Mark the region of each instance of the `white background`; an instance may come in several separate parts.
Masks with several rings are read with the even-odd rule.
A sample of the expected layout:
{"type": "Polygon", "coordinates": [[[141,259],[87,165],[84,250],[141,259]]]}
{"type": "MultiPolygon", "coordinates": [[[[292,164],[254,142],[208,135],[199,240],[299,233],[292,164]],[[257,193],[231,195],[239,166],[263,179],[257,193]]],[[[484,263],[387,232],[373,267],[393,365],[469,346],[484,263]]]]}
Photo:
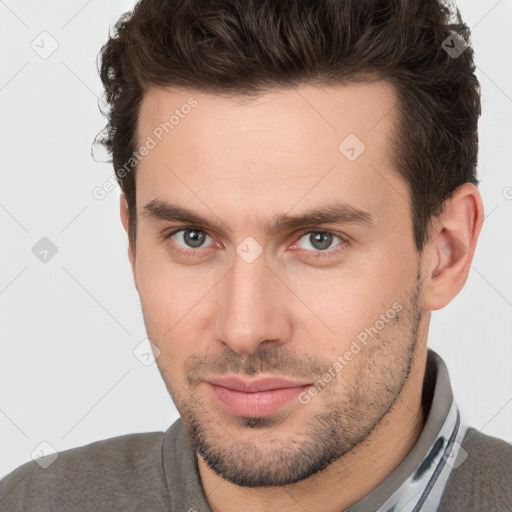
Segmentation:
{"type": "MultiPolygon", "coordinates": [[[[91,156],[91,142],[106,123],[97,106],[102,89],[94,61],[113,21],[135,3],[127,0],[85,1],[0,0],[0,166],[1,172],[0,203],[1,240],[0,287],[0,477],[31,458],[31,454],[44,440],[59,451],[110,437],[136,432],[165,430],[178,416],[155,365],[145,367],[131,352],[146,336],[139,303],[126,255],[127,239],[119,220],[117,188],[101,201],[94,198],[91,190],[113,176],[111,165],[94,162],[91,156]],[[46,30],[60,45],[51,56],[43,60],[30,46],[46,30]],[[44,236],[57,245],[58,253],[45,264],[35,257],[31,248],[44,236]]],[[[460,0],[458,4],[470,27],[482,89],[483,115],[480,122],[479,179],[487,215],[467,285],[446,309],[433,314],[429,343],[446,360],[458,404],[467,422],[485,433],[512,441],[512,200],[505,197],[512,184],[509,152],[512,145],[512,31],[512,0],[460,0]]]]}

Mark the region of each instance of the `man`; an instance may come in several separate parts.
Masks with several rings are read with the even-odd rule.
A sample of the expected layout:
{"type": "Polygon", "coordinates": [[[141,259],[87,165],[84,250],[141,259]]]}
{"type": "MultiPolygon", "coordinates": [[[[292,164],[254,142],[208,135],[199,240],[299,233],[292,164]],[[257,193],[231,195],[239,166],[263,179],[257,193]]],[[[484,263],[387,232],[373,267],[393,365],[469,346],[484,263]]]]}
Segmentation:
{"type": "Polygon", "coordinates": [[[166,433],[132,434],[65,451],[45,470],[33,461],[20,467],[0,482],[1,510],[302,511],[512,511],[512,447],[462,423],[442,358],[427,347],[430,312],[445,307],[465,285],[484,216],[476,175],[480,97],[467,30],[458,13],[452,23],[449,8],[433,0],[320,0],[316,2],[178,1],[141,0],[132,12],[122,17],[101,53],[101,74],[110,108],[103,144],[110,150],[122,190],[120,214],[129,238],[128,253],[157,365],[181,417],[166,433]]]}

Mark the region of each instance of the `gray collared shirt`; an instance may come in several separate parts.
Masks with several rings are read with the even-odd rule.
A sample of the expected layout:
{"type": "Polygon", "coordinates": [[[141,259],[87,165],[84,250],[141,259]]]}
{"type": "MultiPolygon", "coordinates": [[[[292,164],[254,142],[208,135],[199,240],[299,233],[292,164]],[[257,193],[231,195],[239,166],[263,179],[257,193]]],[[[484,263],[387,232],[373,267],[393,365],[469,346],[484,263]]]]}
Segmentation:
{"type": "Polygon", "coordinates": [[[346,512],[366,512],[370,511],[387,512],[429,512],[437,510],[446,484],[453,468],[458,467],[465,459],[467,455],[461,446],[467,428],[461,421],[460,414],[453,396],[447,368],[441,357],[432,350],[428,350],[428,357],[437,367],[435,388],[429,413],[422,432],[414,447],[392,474],[367,495],[347,509],[346,512]]]}
{"type": "MultiPolygon", "coordinates": [[[[43,458],[23,464],[0,481],[0,511],[5,512],[48,512],[58,510],[78,512],[125,512],[147,510],[154,512],[211,512],[200,481],[196,456],[183,423],[178,418],[166,432],[136,433],[103,440],[61,452],[55,460],[45,462],[43,458]]],[[[412,450],[390,475],[372,491],[344,512],[382,512],[433,511],[438,509],[449,512],[512,511],[512,446],[501,440],[484,435],[470,428],[462,444],[466,428],[461,421],[453,398],[447,370],[443,360],[430,349],[423,391],[424,410],[428,413],[424,428],[412,450]],[[462,464],[467,456],[466,449],[470,455],[466,463],[462,464]]]]}

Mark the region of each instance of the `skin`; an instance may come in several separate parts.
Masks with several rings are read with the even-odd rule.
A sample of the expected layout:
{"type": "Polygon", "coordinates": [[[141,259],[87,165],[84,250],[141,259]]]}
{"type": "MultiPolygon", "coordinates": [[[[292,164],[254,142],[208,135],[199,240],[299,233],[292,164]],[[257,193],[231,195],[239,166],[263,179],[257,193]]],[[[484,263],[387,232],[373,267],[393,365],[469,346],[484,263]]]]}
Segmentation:
{"type": "MultiPolygon", "coordinates": [[[[476,187],[467,183],[458,188],[433,226],[431,239],[420,255],[414,244],[408,186],[393,169],[390,136],[396,113],[394,89],[384,81],[372,83],[276,90],[245,102],[193,91],[150,88],[145,94],[140,111],[138,135],[140,142],[193,95],[199,103],[139,164],[136,176],[137,226],[136,247],[128,250],[148,335],[159,350],[157,365],[198,453],[199,476],[212,511],[305,510],[326,512],[343,510],[363,497],[392,473],[414,445],[424,425],[421,404],[430,311],[445,307],[458,293],[466,281],[483,219],[482,199],[476,187]],[[294,399],[273,415],[249,419],[230,414],[218,404],[204,380],[227,373],[249,380],[262,376],[284,376],[314,384],[363,331],[371,326],[395,304],[400,304],[401,311],[383,326],[306,405],[294,399]],[[311,224],[269,233],[265,225],[281,214],[297,215],[336,201],[344,202],[371,215],[372,222],[311,224]],[[156,199],[185,207],[220,226],[214,229],[201,224],[156,219],[144,214],[144,206],[156,199]],[[351,132],[364,142],[366,150],[352,163],[337,148],[351,132]],[[236,250],[250,236],[263,252],[250,264],[236,250]],[[325,248],[310,238],[312,233],[333,233],[325,248]],[[198,246],[190,231],[169,234],[184,228],[203,230],[198,246]]],[[[120,209],[124,228],[128,229],[128,211],[122,195],[120,209]]]]}

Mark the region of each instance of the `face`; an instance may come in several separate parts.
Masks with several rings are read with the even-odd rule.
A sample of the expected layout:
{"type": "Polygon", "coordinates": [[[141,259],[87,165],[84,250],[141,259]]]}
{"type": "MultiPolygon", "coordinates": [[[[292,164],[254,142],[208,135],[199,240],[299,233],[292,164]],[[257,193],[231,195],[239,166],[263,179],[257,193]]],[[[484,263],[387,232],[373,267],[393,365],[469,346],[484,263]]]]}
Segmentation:
{"type": "Polygon", "coordinates": [[[414,245],[408,186],[393,169],[390,139],[395,121],[394,90],[383,81],[323,88],[311,86],[293,90],[277,90],[246,102],[188,91],[150,89],[142,102],[138,129],[139,147],[151,139],[155,142],[139,164],[136,177],[137,225],[136,256],[131,258],[148,336],[159,350],[157,365],[198,453],[210,469],[231,482],[244,486],[282,485],[308,478],[365,440],[389,412],[407,383],[421,336],[418,331],[422,317],[419,256],[414,245]],[[163,125],[176,112],[172,125],[163,125]]]}

